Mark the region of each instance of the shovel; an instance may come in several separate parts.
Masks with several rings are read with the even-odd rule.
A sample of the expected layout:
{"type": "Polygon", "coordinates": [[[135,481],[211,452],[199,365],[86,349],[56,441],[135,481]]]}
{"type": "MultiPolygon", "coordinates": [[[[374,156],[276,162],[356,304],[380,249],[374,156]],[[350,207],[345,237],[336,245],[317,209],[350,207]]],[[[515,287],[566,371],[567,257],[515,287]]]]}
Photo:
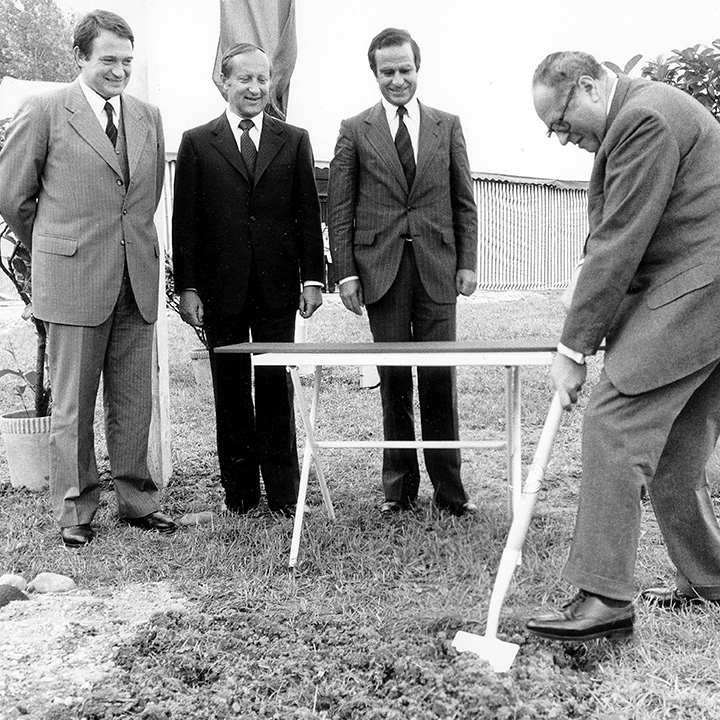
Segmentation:
{"type": "Polygon", "coordinates": [[[508,671],[519,649],[519,645],[499,640],[497,634],[499,615],[525,540],[540,486],[547,466],[563,412],[557,392],[552,400],[535,453],[524,484],[520,500],[515,510],[505,547],[502,554],[489,604],[485,636],[461,631],[457,632],[452,644],[459,652],[473,652],[490,664],[496,673],[508,671]]]}

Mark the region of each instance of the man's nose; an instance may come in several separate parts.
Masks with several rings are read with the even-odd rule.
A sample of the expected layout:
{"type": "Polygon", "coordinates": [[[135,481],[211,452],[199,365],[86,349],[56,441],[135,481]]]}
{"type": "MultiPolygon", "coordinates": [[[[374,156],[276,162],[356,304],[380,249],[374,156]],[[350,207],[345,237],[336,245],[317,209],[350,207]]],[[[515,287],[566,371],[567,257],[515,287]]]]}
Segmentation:
{"type": "Polygon", "coordinates": [[[404,83],[404,79],[401,73],[397,72],[398,73],[395,73],[392,80],[393,84],[397,86],[400,86],[404,83]]]}
{"type": "Polygon", "coordinates": [[[569,132],[565,131],[556,131],[556,135],[560,144],[563,146],[567,145],[570,140],[570,136],[569,132]]]}

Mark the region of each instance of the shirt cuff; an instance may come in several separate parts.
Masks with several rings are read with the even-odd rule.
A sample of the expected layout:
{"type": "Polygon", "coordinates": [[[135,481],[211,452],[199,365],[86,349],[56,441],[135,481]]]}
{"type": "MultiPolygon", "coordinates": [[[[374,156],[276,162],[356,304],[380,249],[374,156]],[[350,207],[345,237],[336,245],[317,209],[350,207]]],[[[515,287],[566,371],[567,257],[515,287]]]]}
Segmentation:
{"type": "Polygon", "coordinates": [[[558,343],[557,350],[560,354],[572,360],[578,364],[585,364],[585,355],[579,352],[573,350],[569,348],[561,343],[558,343]]]}
{"type": "Polygon", "coordinates": [[[342,279],[336,284],[341,285],[352,280],[359,280],[359,276],[349,276],[347,277],[342,279]]]}
{"type": "Polygon", "coordinates": [[[303,288],[308,287],[323,287],[323,283],[322,283],[318,281],[307,281],[303,282],[303,288]]]}

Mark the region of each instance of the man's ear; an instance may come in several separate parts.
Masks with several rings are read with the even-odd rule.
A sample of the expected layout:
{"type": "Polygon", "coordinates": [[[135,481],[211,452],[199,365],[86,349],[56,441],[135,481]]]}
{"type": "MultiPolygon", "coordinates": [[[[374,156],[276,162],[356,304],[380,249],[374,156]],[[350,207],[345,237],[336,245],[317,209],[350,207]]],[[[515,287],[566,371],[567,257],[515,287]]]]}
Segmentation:
{"type": "Polygon", "coordinates": [[[82,67],[81,62],[81,60],[84,60],[84,57],[81,52],[79,47],[75,46],[73,49],[73,53],[75,61],[78,66],[78,67],[82,67]]]}
{"type": "Polygon", "coordinates": [[[581,75],[577,82],[582,91],[586,93],[589,98],[594,102],[599,102],[601,98],[599,83],[596,79],[588,75],[581,75]]]}

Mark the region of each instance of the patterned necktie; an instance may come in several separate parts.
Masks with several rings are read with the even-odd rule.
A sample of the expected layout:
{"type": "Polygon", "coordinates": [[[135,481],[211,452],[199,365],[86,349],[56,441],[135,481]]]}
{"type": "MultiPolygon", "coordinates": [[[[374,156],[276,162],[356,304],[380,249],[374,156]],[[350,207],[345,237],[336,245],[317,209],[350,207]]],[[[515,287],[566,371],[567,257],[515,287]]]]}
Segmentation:
{"type": "Polygon", "coordinates": [[[113,116],[114,108],[109,102],[105,102],[104,110],[107,116],[107,124],[105,130],[106,133],[115,148],[117,142],[118,130],[113,121],[113,116]]]}
{"type": "Polygon", "coordinates": [[[249,134],[250,129],[254,127],[253,121],[249,119],[242,119],[239,125],[242,131],[241,142],[241,154],[251,179],[254,179],[257,153],[256,147],[249,134]]]}
{"type": "Polygon", "coordinates": [[[405,106],[398,106],[397,110],[398,120],[398,128],[395,137],[395,145],[397,149],[399,157],[408,185],[408,190],[412,187],[416,171],[416,166],[411,139],[403,118],[407,111],[405,106]]]}

